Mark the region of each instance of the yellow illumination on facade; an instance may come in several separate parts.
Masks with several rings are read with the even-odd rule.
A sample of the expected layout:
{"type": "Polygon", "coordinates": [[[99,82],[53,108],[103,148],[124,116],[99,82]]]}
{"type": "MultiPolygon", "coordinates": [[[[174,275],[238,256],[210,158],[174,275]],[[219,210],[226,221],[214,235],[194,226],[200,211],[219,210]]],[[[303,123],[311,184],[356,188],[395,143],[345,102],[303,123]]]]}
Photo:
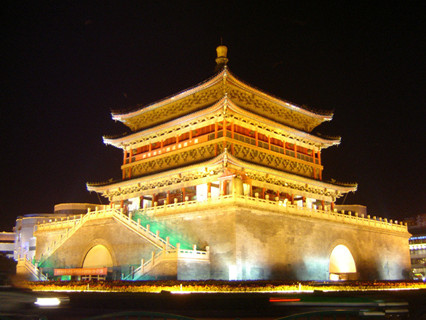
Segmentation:
{"type": "MultiPolygon", "coordinates": [[[[364,214],[340,211],[335,208],[336,199],[356,190],[357,184],[323,180],[321,150],[340,144],[340,138],[325,138],[312,133],[315,127],[333,118],[330,113],[314,112],[269,95],[239,80],[227,69],[227,48],[221,45],[217,50],[220,70],[212,78],[174,96],[130,112],[114,113],[112,117],[127,126],[132,132],[120,137],[104,138],[104,142],[123,150],[122,175],[121,180],[87,184],[88,190],[99,193],[110,201],[100,210],[69,219],[40,224],[36,228],[38,250],[36,258],[45,273],[68,257],[67,248],[92,250],[70,256],[67,262],[71,267],[103,265],[108,267],[112,279],[141,280],[163,277],[187,280],[220,279],[232,280],[307,279],[319,280],[352,278],[358,275],[355,257],[361,261],[372,261],[380,250],[377,246],[386,246],[390,240],[397,245],[381,256],[381,262],[398,258],[399,264],[389,273],[388,266],[382,263],[377,274],[388,280],[409,265],[408,255],[397,252],[409,237],[406,225],[364,214]],[[354,243],[360,235],[369,240],[364,243],[365,248],[355,248],[353,254],[339,241],[342,237],[345,243],[354,243]]],[[[375,269],[373,262],[364,269],[375,269]]]]}

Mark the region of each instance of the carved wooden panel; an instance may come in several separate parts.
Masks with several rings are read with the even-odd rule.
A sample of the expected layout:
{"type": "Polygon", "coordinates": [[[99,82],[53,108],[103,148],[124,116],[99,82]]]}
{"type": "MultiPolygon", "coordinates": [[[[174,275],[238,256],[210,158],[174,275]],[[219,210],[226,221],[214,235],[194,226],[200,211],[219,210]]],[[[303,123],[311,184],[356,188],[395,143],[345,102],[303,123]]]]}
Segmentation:
{"type": "Polygon", "coordinates": [[[179,152],[151,159],[144,160],[130,167],[132,178],[144,175],[167,170],[179,167],[185,166],[215,157],[217,148],[219,154],[223,148],[222,144],[216,142],[204,145],[198,146],[195,148],[189,149],[185,149],[179,152]]]}
{"type": "Polygon", "coordinates": [[[233,155],[238,158],[244,160],[264,166],[284,171],[289,172],[308,177],[314,177],[313,167],[307,164],[302,163],[297,161],[293,161],[285,158],[281,156],[258,151],[249,147],[238,144],[234,144],[233,149],[233,155]]]}

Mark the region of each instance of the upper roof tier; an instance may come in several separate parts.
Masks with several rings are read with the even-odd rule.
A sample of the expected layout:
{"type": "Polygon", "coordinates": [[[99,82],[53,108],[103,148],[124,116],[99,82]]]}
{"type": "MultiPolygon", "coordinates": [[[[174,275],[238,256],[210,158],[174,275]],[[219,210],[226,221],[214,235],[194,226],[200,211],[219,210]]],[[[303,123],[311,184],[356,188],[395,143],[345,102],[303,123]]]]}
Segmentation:
{"type": "Polygon", "coordinates": [[[241,108],[225,97],[215,104],[179,118],[142,130],[118,136],[103,136],[104,144],[112,145],[118,148],[126,149],[129,147],[138,148],[148,143],[154,143],[171,138],[186,131],[192,130],[196,130],[205,126],[228,119],[235,124],[243,126],[246,128],[279,140],[285,140],[289,143],[295,143],[300,146],[317,151],[340,143],[340,137],[325,137],[304,132],[254,114],[246,110],[241,108]]]}
{"type": "Polygon", "coordinates": [[[308,110],[304,108],[272,96],[261,91],[243,82],[233,75],[225,65],[222,70],[211,78],[193,87],[155,103],[132,111],[126,112],[112,112],[112,118],[123,123],[133,131],[138,131],[173,120],[211,106],[225,97],[241,108],[265,118],[275,121],[287,126],[306,132],[310,132],[321,123],[332,119],[332,113],[321,113],[308,110]]]}

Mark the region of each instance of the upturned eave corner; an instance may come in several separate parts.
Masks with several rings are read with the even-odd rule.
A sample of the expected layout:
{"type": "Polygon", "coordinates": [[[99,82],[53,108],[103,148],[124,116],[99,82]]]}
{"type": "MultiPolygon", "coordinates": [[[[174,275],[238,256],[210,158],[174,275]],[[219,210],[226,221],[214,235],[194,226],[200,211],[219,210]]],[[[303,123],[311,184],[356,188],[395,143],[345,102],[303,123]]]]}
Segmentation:
{"type": "Polygon", "coordinates": [[[346,182],[336,181],[335,179],[331,179],[329,180],[324,180],[324,182],[334,186],[342,188],[342,192],[343,190],[345,191],[341,193],[344,194],[351,192],[356,192],[358,187],[358,183],[356,182],[346,182]]]}
{"type": "Polygon", "coordinates": [[[113,120],[122,122],[126,119],[130,118],[149,111],[153,109],[161,107],[168,104],[185,98],[199,91],[199,90],[208,88],[218,83],[220,83],[226,70],[224,68],[222,71],[192,87],[183,90],[176,94],[170,96],[148,105],[137,105],[132,107],[128,110],[112,110],[111,112],[113,120]]]}

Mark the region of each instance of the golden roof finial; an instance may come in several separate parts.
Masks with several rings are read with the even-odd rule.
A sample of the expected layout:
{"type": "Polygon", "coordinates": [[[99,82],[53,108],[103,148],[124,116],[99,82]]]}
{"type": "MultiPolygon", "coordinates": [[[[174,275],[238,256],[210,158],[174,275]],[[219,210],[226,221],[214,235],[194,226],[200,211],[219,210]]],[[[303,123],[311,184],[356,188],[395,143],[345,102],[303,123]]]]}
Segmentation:
{"type": "Polygon", "coordinates": [[[222,39],[221,41],[221,45],[216,48],[217,53],[216,64],[217,62],[217,67],[222,67],[227,64],[228,60],[227,55],[228,48],[222,44],[222,39]]]}

